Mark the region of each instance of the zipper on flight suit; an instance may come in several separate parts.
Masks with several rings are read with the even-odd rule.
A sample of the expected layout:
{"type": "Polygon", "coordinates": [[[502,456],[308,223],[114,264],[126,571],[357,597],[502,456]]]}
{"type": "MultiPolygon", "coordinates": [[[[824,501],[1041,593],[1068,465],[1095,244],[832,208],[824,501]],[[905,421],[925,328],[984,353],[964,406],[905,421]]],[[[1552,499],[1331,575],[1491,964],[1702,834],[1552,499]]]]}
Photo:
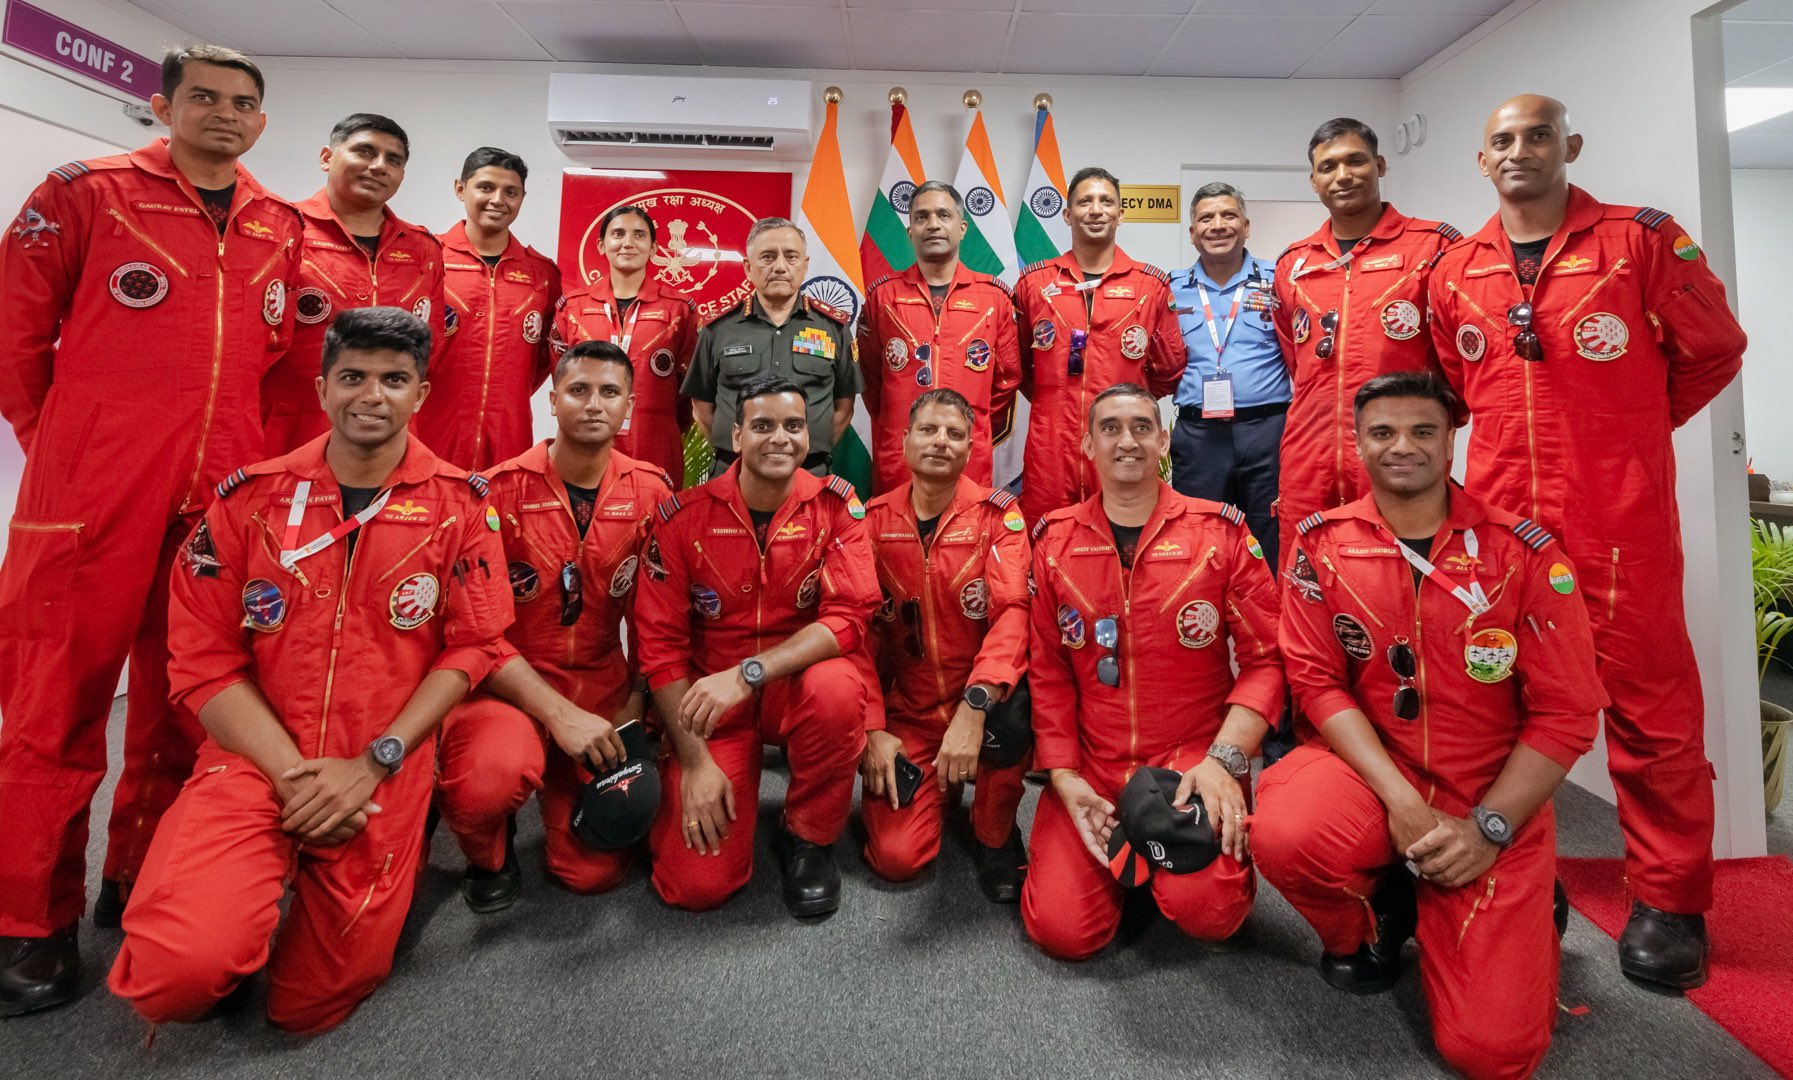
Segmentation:
{"type": "MultiPolygon", "coordinates": [[[[194,507],[193,496],[197,491],[204,467],[205,453],[222,373],[224,342],[225,272],[224,259],[226,238],[240,210],[232,210],[228,214],[217,241],[215,316],[211,377],[199,432],[199,441],[196,449],[194,470],[188,488],[180,503],[180,511],[184,513],[194,507]]],[[[212,220],[201,204],[202,215],[208,223],[212,220]]]]}

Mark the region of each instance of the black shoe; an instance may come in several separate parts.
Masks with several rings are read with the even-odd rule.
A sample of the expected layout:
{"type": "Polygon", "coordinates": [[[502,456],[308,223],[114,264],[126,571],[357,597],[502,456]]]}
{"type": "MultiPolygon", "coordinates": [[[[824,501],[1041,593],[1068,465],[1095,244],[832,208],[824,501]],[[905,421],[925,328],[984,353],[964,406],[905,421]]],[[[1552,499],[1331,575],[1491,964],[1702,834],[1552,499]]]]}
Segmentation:
{"type": "Polygon", "coordinates": [[[1401,950],[1416,929],[1417,915],[1413,877],[1400,865],[1387,870],[1383,882],[1371,900],[1377,934],[1376,940],[1347,955],[1323,954],[1320,967],[1323,980],[1336,988],[1360,995],[1378,994],[1393,988],[1401,975],[1401,950]]]}
{"type": "Polygon", "coordinates": [[[1635,980],[1682,990],[1692,989],[1703,985],[1707,979],[1709,946],[1703,914],[1672,914],[1635,900],[1629,920],[1619,942],[1620,967],[1623,974],[1635,980]]]}
{"type": "Polygon", "coordinates": [[[115,929],[120,927],[123,913],[129,898],[132,887],[131,883],[110,879],[103,879],[93,907],[92,918],[95,928],[115,929]]]}
{"type": "Polygon", "coordinates": [[[80,959],[76,924],[45,937],[18,937],[0,936],[0,1017],[14,1017],[74,1001],[80,994],[80,959]]]}
{"type": "Polygon", "coordinates": [[[1554,883],[1553,902],[1553,918],[1556,935],[1559,941],[1565,936],[1568,922],[1569,904],[1565,888],[1561,880],[1557,879],[1554,883]]]}
{"type": "Polygon", "coordinates": [[[520,895],[522,879],[516,855],[514,841],[516,825],[513,817],[508,826],[505,861],[500,869],[493,871],[469,865],[464,873],[461,885],[462,895],[469,908],[478,914],[488,914],[503,910],[514,904],[520,895]]]}
{"type": "Polygon", "coordinates": [[[1018,902],[1026,873],[1027,857],[1019,829],[1013,828],[1006,842],[996,847],[987,847],[978,842],[975,849],[978,883],[983,893],[992,903],[1011,904],[1018,902]]]}
{"type": "Polygon", "coordinates": [[[781,827],[775,841],[775,849],[782,868],[782,896],[787,909],[794,918],[810,918],[831,914],[839,909],[841,878],[834,857],[833,845],[818,845],[802,839],[789,831],[788,827],[781,827]]]}

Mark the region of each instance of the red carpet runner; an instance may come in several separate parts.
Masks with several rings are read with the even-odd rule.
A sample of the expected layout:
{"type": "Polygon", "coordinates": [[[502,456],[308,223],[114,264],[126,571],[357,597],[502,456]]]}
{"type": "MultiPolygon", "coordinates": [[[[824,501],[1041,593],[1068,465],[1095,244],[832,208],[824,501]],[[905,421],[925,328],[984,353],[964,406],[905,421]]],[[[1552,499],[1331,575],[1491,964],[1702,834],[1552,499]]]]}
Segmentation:
{"type": "MultiPolygon", "coordinates": [[[[1688,1000],[1712,1018],[1777,1072],[1793,1077],[1793,862],[1779,856],[1718,861],[1716,867],[1714,907],[1706,916],[1712,945],[1711,975],[1705,986],[1687,993],[1688,1000]]],[[[1617,939],[1629,915],[1630,904],[1619,859],[1560,858],[1559,871],[1573,905],[1607,934],[1617,939]]]]}

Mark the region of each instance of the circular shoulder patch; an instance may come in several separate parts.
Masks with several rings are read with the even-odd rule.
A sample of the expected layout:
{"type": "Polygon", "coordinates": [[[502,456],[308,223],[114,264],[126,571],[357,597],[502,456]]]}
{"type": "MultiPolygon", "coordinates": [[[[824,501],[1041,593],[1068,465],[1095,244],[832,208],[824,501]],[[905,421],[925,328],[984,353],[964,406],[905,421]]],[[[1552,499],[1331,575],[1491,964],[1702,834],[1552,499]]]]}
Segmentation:
{"type": "Polygon", "coordinates": [[[1291,317],[1291,327],[1293,339],[1297,344],[1305,343],[1311,334],[1311,316],[1305,308],[1297,307],[1291,317]]]}
{"type": "Polygon", "coordinates": [[[1361,621],[1347,613],[1340,613],[1335,615],[1332,621],[1332,627],[1335,637],[1347,655],[1361,661],[1368,661],[1373,654],[1374,646],[1370,633],[1361,621]]]}
{"type": "Polygon", "coordinates": [[[1180,643],[1187,648],[1200,649],[1211,645],[1217,638],[1220,625],[1220,616],[1215,606],[1207,600],[1197,600],[1184,605],[1177,613],[1176,626],[1180,643]]]}
{"type": "Polygon", "coordinates": [[[136,261],[122,264],[111,273],[108,284],[109,290],[114,299],[128,307],[142,309],[151,307],[161,302],[169,292],[169,281],[166,273],[159,268],[147,262],[136,261]]]}
{"type": "Polygon", "coordinates": [[[1509,677],[1516,658],[1517,642],[1513,634],[1504,629],[1491,628],[1478,631],[1471,638],[1464,652],[1467,673],[1477,681],[1490,684],[1501,682],[1509,677]]]}
{"type": "Polygon", "coordinates": [[[277,277],[269,282],[265,291],[262,312],[264,320],[269,326],[278,326],[284,315],[286,304],[286,291],[285,282],[277,277]]]}
{"type": "Polygon", "coordinates": [[[910,355],[907,343],[900,337],[887,338],[884,348],[884,359],[889,369],[893,372],[901,372],[908,362],[910,355]]]}
{"type": "Polygon", "coordinates": [[[989,590],[986,579],[980,577],[969,582],[960,590],[959,599],[962,614],[968,619],[977,620],[984,620],[988,618],[989,590]]]}
{"type": "Polygon", "coordinates": [[[809,609],[818,604],[822,570],[818,567],[810,572],[799,585],[795,599],[795,606],[799,609],[809,609]]]}
{"type": "Polygon", "coordinates": [[[521,561],[509,561],[508,566],[508,578],[512,589],[514,602],[526,602],[534,599],[540,593],[540,579],[538,571],[528,563],[521,561]]]}
{"type": "Polygon", "coordinates": [[[1614,360],[1623,355],[1628,345],[1628,327],[1624,320],[1615,314],[1604,312],[1597,312],[1582,318],[1576,325],[1574,335],[1577,352],[1587,359],[1602,362],[1614,360]]]}
{"type": "Polygon", "coordinates": [[[688,588],[694,611],[706,619],[715,620],[720,618],[722,611],[721,597],[714,588],[702,583],[692,583],[688,588]]]}
{"type": "Polygon", "coordinates": [[[394,588],[389,598],[390,621],[394,627],[403,630],[413,629],[427,621],[433,614],[440,596],[439,583],[433,575],[426,573],[415,573],[401,580],[394,588]]]}
{"type": "Polygon", "coordinates": [[[489,530],[495,532],[499,531],[501,526],[501,522],[499,514],[495,507],[489,505],[485,508],[484,516],[485,523],[489,530]]]}
{"type": "Polygon", "coordinates": [[[1005,528],[1012,532],[1022,532],[1025,528],[1025,518],[1018,509],[1010,508],[1004,512],[1002,521],[1005,528]]]}
{"type": "Polygon", "coordinates": [[[1466,323],[1457,330],[1455,337],[1455,344],[1460,356],[1467,362],[1476,362],[1481,360],[1486,351],[1486,337],[1481,327],[1473,323],[1466,323]]]}
{"type": "Polygon", "coordinates": [[[981,338],[972,340],[965,348],[965,366],[972,370],[981,372],[987,369],[990,363],[992,355],[992,349],[988,342],[981,338]]]}
{"type": "Polygon", "coordinates": [[[260,578],[247,580],[244,586],[241,599],[246,618],[245,625],[254,630],[271,633],[280,629],[286,616],[285,600],[278,587],[270,581],[260,578]]]}
{"type": "Polygon", "coordinates": [[[411,309],[414,316],[427,323],[432,309],[429,297],[420,297],[411,309]]]}
{"type": "Polygon", "coordinates": [[[1695,242],[1688,235],[1683,234],[1676,237],[1673,243],[1673,250],[1676,256],[1687,261],[1696,260],[1700,254],[1700,250],[1695,242]]]}
{"type": "Polygon", "coordinates": [[[1149,342],[1149,335],[1143,325],[1134,324],[1124,329],[1120,337],[1121,354],[1129,360],[1137,360],[1145,356],[1149,342]]]}
{"type": "Polygon", "coordinates": [[[320,288],[308,286],[299,290],[295,297],[295,317],[298,322],[309,325],[321,323],[331,315],[332,305],[327,294],[320,288]]]}
{"type": "Polygon", "coordinates": [[[524,341],[529,344],[534,344],[539,342],[541,338],[543,325],[543,317],[540,311],[530,311],[525,316],[522,323],[522,336],[524,341]]]}
{"type": "Polygon", "coordinates": [[[1033,324],[1032,331],[1032,347],[1041,350],[1050,349],[1056,340],[1056,325],[1051,319],[1040,319],[1033,324]]]}
{"type": "Polygon", "coordinates": [[[856,494],[848,496],[847,505],[848,511],[851,516],[856,519],[863,519],[866,515],[866,507],[856,494]]]}
{"type": "Polygon", "coordinates": [[[650,358],[649,365],[651,372],[655,375],[661,377],[668,377],[672,375],[674,370],[675,358],[671,349],[662,348],[655,351],[650,358]]]}
{"type": "Polygon", "coordinates": [[[1573,593],[1575,585],[1572,573],[1566,565],[1560,562],[1552,565],[1549,569],[1549,582],[1554,591],[1560,594],[1567,595],[1573,593]]]}
{"type": "Polygon", "coordinates": [[[633,586],[639,565],[639,558],[631,554],[619,564],[611,579],[608,590],[610,595],[617,598],[625,596],[633,586]]]}
{"type": "Polygon", "coordinates": [[[1067,604],[1061,604],[1056,610],[1056,622],[1061,635],[1061,643],[1069,648],[1078,649],[1083,647],[1086,639],[1085,624],[1082,614],[1075,608],[1067,604]]]}
{"type": "Polygon", "coordinates": [[[1380,313],[1380,322],[1387,337],[1396,340],[1408,340],[1417,336],[1423,327],[1423,317],[1417,305],[1407,300],[1395,300],[1386,305],[1380,313]]]}

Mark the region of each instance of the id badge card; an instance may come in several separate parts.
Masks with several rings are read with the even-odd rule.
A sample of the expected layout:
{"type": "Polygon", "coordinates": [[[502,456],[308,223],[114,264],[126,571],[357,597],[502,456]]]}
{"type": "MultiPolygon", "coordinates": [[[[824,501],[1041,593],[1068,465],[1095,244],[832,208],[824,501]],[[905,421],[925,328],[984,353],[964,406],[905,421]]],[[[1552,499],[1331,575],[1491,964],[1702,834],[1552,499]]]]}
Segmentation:
{"type": "Polygon", "coordinates": [[[1231,419],[1235,414],[1233,377],[1230,372],[1222,371],[1202,381],[1203,402],[1202,407],[1202,418],[1207,419],[1231,419]]]}

